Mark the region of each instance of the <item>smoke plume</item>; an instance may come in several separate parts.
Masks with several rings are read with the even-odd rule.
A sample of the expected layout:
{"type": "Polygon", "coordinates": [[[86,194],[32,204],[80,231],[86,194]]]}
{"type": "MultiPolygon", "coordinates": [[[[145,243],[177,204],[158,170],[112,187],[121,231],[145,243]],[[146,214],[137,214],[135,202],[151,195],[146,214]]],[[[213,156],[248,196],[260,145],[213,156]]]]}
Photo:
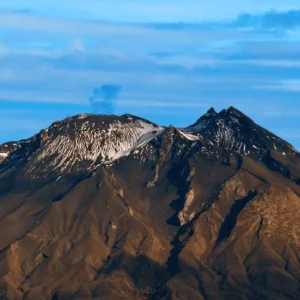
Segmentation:
{"type": "Polygon", "coordinates": [[[115,110],[115,100],[117,99],[122,88],[122,86],[118,84],[105,84],[100,87],[95,89],[92,96],[89,99],[95,113],[107,114],[108,115],[114,114],[115,110]]]}

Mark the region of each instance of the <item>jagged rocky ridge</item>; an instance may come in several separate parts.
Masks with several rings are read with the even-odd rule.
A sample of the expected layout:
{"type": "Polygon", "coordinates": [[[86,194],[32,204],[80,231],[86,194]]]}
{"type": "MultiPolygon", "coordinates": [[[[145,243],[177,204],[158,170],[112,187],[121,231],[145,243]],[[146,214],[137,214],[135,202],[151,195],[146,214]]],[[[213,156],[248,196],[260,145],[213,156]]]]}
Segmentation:
{"type": "Polygon", "coordinates": [[[291,145],[256,124],[241,112],[232,107],[217,114],[212,108],[194,124],[186,128],[164,127],[131,115],[115,116],[78,115],[53,124],[30,139],[0,146],[0,294],[3,299],[300,299],[299,251],[300,231],[300,155],[291,145]]]}
{"type": "MultiPolygon", "coordinates": [[[[55,123],[32,138],[18,142],[7,143],[0,146],[0,164],[0,174],[7,172],[25,162],[27,166],[27,173],[31,178],[44,176],[49,177],[53,172],[55,176],[74,171],[80,171],[96,167],[100,164],[109,164],[126,155],[136,152],[138,148],[146,146],[148,142],[169,130],[163,127],[143,119],[131,115],[115,116],[101,116],[85,114],[72,117],[55,123]]],[[[212,108],[194,124],[186,128],[173,129],[184,139],[194,141],[193,146],[197,148],[201,147],[200,151],[208,153],[223,150],[247,155],[266,164],[271,168],[291,178],[296,182],[300,182],[298,177],[294,175],[293,168],[294,158],[299,158],[299,153],[288,143],[255,123],[249,118],[235,108],[231,107],[218,113],[212,108]]]]}

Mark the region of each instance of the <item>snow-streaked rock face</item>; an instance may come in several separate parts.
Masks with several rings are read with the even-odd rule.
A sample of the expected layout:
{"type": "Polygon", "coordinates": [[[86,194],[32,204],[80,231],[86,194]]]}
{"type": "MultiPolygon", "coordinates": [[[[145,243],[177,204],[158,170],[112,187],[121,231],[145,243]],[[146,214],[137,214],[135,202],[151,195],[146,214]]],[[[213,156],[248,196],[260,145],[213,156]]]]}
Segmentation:
{"type": "MultiPolygon", "coordinates": [[[[142,119],[127,115],[122,117],[109,116],[79,115],[51,125],[48,129],[44,130],[40,134],[41,145],[31,153],[27,153],[28,164],[26,170],[26,175],[34,177],[36,173],[45,175],[54,172],[61,173],[80,170],[81,168],[88,169],[98,164],[102,164],[117,159],[133,148],[137,144],[149,139],[163,129],[157,125],[142,119]]],[[[24,148],[24,141],[17,144],[18,148],[24,148]]]]}
{"type": "Polygon", "coordinates": [[[0,163],[4,162],[7,158],[9,156],[9,152],[0,152],[0,163]]]}
{"type": "Polygon", "coordinates": [[[71,124],[58,123],[49,129],[50,133],[50,137],[43,148],[36,153],[31,160],[32,170],[47,161],[49,157],[53,157],[48,167],[55,171],[63,172],[72,170],[73,168],[78,169],[82,164],[88,167],[92,167],[97,164],[105,163],[109,161],[115,160],[123,155],[129,150],[134,147],[143,136],[158,132],[162,129],[155,124],[139,119],[133,120],[117,118],[105,119],[102,121],[95,118],[91,118],[87,117],[81,117],[71,124]]]}
{"type": "MultiPolygon", "coordinates": [[[[194,124],[185,128],[176,128],[172,126],[165,128],[143,119],[131,115],[113,116],[82,114],[53,123],[50,127],[29,139],[16,142],[7,143],[0,146],[0,176],[14,170],[17,166],[24,165],[24,174],[31,179],[51,177],[58,177],[64,174],[73,172],[90,171],[101,165],[111,166],[122,158],[129,155],[142,161],[156,162],[156,141],[162,140],[167,153],[172,144],[176,144],[174,154],[179,156],[183,153],[198,152],[208,156],[218,156],[221,150],[248,155],[269,165],[271,169],[278,170],[283,174],[289,175],[296,172],[286,169],[282,169],[281,160],[292,161],[296,156],[296,165],[300,158],[299,153],[289,144],[255,123],[241,112],[231,107],[218,113],[212,108],[194,124]],[[161,136],[170,136],[166,139],[160,139],[161,136]],[[173,141],[176,135],[176,142],[173,141]]],[[[293,180],[298,182],[298,174],[293,180]]],[[[160,160],[163,152],[159,156],[160,160]]]]}
{"type": "Polygon", "coordinates": [[[260,156],[265,154],[269,149],[291,150],[295,151],[292,146],[270,132],[254,123],[252,120],[236,109],[232,107],[228,109],[224,110],[217,114],[212,108],[194,124],[184,129],[183,130],[187,137],[191,139],[198,139],[205,140],[209,143],[216,146],[227,150],[244,154],[252,154],[260,156]]]}
{"type": "Polygon", "coordinates": [[[24,161],[24,155],[25,157],[28,149],[28,148],[32,146],[32,144],[35,144],[35,137],[31,137],[33,138],[26,140],[22,140],[18,142],[9,142],[2,145],[0,145],[0,175],[8,170],[11,170],[17,167],[20,163],[24,161]],[[19,149],[23,148],[23,154],[22,156],[19,149]]]}

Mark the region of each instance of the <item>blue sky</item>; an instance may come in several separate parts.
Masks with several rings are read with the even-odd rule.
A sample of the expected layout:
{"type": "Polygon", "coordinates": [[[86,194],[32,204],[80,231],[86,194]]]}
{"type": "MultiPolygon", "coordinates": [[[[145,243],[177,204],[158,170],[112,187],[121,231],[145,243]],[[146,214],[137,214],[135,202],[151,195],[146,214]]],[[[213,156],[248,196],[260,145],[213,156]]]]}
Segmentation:
{"type": "Polygon", "coordinates": [[[233,105],[247,114],[260,124],[284,138],[300,150],[300,0],[267,0],[263,1],[253,0],[204,1],[186,0],[133,0],[114,0],[110,1],[82,0],[39,1],[35,0],[11,0],[0,3],[0,143],[28,137],[55,121],[78,113],[95,111],[90,99],[95,99],[95,91],[100,91],[102,86],[117,85],[121,87],[113,101],[113,110],[115,114],[129,113],[136,114],[164,125],[173,124],[179,126],[191,124],[211,106],[219,110],[233,105]]]}

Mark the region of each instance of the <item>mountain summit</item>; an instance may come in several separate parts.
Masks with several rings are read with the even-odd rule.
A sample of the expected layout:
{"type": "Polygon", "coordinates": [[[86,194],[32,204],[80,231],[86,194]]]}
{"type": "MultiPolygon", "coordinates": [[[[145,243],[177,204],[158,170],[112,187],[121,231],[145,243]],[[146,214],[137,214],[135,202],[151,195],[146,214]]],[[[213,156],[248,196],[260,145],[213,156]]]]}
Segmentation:
{"type": "Polygon", "coordinates": [[[212,108],[193,124],[185,128],[165,127],[132,115],[112,116],[84,114],[58,121],[27,140],[6,143],[0,146],[0,262],[1,266],[0,295],[3,299],[227,299],[300,299],[299,283],[300,279],[300,154],[290,144],[263,128],[237,109],[231,107],[218,112],[212,108]]]}
{"type": "Polygon", "coordinates": [[[201,135],[206,139],[210,141],[216,146],[226,148],[229,150],[245,154],[251,154],[264,155],[269,150],[280,148],[281,151],[291,151],[296,152],[291,145],[286,142],[265,129],[256,124],[248,117],[238,110],[231,106],[229,109],[223,109],[220,113],[216,113],[214,109],[211,109],[194,124],[187,129],[192,133],[201,135]]]}

